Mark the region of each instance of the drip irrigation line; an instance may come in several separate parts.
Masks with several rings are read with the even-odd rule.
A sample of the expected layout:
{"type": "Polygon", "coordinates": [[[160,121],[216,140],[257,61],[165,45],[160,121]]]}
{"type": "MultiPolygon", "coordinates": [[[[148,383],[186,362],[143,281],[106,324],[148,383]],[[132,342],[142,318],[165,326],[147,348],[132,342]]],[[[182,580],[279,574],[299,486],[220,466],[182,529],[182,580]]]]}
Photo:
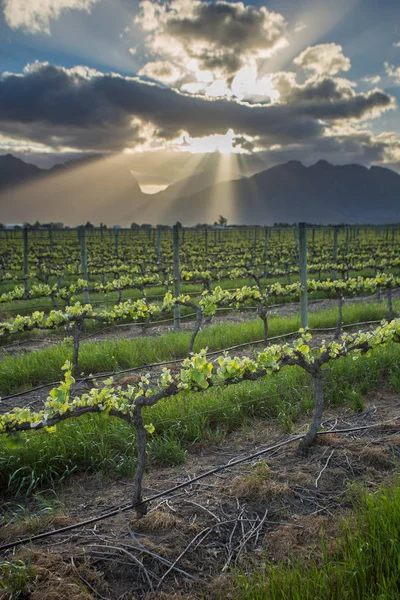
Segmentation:
{"type": "MultiPolygon", "coordinates": [[[[303,438],[307,434],[299,434],[288,439],[238,459],[225,463],[167,489],[157,493],[139,502],[127,504],[115,509],[77,523],[53,530],[48,531],[29,537],[2,545],[0,547],[0,551],[4,551],[15,547],[21,545],[56,535],[82,527],[103,520],[107,519],[122,513],[148,504],[172,493],[186,488],[194,483],[225,470],[255,459],[263,455],[288,445],[303,438]]],[[[396,417],[387,421],[365,426],[317,432],[317,435],[347,433],[370,429],[382,426],[393,421],[397,421],[400,417],[396,417]]]]}
{"type": "Polygon", "coordinates": [[[54,386],[60,383],[58,380],[57,382],[53,382],[45,384],[40,385],[25,391],[20,392],[7,396],[5,396],[0,398],[0,406],[1,408],[1,403],[7,400],[25,395],[32,393],[32,392],[40,390],[45,388],[48,387],[54,386]]]}

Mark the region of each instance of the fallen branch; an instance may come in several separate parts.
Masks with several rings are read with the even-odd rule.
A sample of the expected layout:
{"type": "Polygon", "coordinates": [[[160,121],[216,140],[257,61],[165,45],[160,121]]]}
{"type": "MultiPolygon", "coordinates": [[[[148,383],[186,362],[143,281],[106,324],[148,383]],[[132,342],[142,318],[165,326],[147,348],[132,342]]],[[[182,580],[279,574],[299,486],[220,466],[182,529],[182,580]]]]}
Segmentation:
{"type": "Polygon", "coordinates": [[[315,482],[315,486],[316,488],[318,487],[318,483],[323,473],[327,468],[332,457],[334,453],[334,449],[333,449],[328,457],[324,466],[319,473],[317,477],[315,482]]]}

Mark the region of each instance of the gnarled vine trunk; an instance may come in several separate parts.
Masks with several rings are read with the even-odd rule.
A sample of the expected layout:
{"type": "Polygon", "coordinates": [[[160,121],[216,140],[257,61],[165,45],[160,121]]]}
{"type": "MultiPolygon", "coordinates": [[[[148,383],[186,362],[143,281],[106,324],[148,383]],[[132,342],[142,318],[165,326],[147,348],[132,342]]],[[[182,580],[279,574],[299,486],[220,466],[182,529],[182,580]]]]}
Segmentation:
{"type": "MultiPolygon", "coordinates": [[[[133,422],[136,434],[137,458],[137,464],[133,482],[134,486],[133,503],[136,504],[142,502],[142,482],[145,470],[147,447],[147,436],[141,411],[142,407],[136,403],[133,414],[133,422]]],[[[136,506],[135,510],[138,518],[143,517],[147,512],[147,504],[136,506]]]]}
{"type": "Polygon", "coordinates": [[[316,436],[319,428],[321,424],[324,406],[322,378],[322,371],[320,367],[318,367],[311,373],[312,377],[314,394],[314,406],[313,419],[310,425],[307,433],[301,441],[299,445],[299,451],[301,455],[306,455],[316,436]]]}
{"type": "Polygon", "coordinates": [[[188,352],[189,354],[192,353],[194,345],[195,340],[197,335],[200,330],[202,324],[203,316],[203,312],[201,307],[196,307],[196,317],[195,326],[189,343],[188,352]]]}
{"type": "Polygon", "coordinates": [[[260,303],[258,306],[258,314],[261,319],[263,322],[263,340],[265,344],[267,343],[268,335],[268,327],[269,329],[267,311],[265,306],[264,306],[260,303]]]}
{"type": "Polygon", "coordinates": [[[83,319],[78,319],[74,322],[73,329],[73,348],[72,367],[72,371],[75,376],[79,373],[79,355],[80,339],[83,327],[83,319]]]}
{"type": "Polygon", "coordinates": [[[387,293],[388,313],[388,319],[389,321],[393,320],[394,316],[393,306],[392,299],[392,289],[390,287],[387,289],[387,293]]]}
{"type": "Polygon", "coordinates": [[[335,340],[339,338],[341,334],[342,330],[343,318],[343,304],[344,300],[343,296],[340,295],[338,301],[338,319],[334,334],[334,338],[335,340]]]}

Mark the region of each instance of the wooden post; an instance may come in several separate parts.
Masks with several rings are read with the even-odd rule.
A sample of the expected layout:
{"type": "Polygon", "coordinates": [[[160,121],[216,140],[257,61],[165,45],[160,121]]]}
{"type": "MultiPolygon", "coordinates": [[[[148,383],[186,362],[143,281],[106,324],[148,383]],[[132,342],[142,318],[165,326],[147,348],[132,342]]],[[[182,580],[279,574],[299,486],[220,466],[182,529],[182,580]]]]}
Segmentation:
{"type": "Polygon", "coordinates": [[[116,257],[118,260],[119,256],[119,230],[117,229],[115,229],[115,247],[116,257]]]}
{"type": "Polygon", "coordinates": [[[305,329],[308,327],[308,311],[307,268],[307,228],[306,223],[299,223],[299,259],[300,281],[301,286],[300,297],[300,315],[301,327],[305,329]]]}
{"type": "Polygon", "coordinates": [[[28,228],[24,226],[23,231],[23,261],[24,283],[24,298],[28,298],[29,290],[29,283],[28,279],[29,275],[28,254],[29,251],[28,246],[28,228]]]}
{"type": "MultiPolygon", "coordinates": [[[[78,229],[78,235],[80,244],[81,254],[81,261],[83,278],[88,282],[89,278],[88,272],[87,257],[86,233],[86,227],[81,225],[78,229]]],[[[88,290],[83,292],[84,298],[84,302],[89,304],[90,300],[88,290]]]]}
{"type": "MultiPolygon", "coordinates": [[[[173,267],[173,287],[174,297],[178,297],[180,294],[180,267],[179,244],[179,236],[180,224],[176,223],[173,227],[173,258],[174,262],[173,267]]],[[[175,331],[179,331],[180,327],[180,305],[176,305],[174,308],[174,327],[175,331]]]]}
{"type": "Polygon", "coordinates": [[[160,263],[161,261],[161,228],[158,228],[157,231],[157,263],[160,263]]]}
{"type": "Polygon", "coordinates": [[[267,263],[268,251],[269,234],[269,230],[267,226],[266,225],[264,228],[264,278],[267,279],[268,275],[266,261],[267,263]]]}
{"type": "MultiPolygon", "coordinates": [[[[333,249],[333,263],[337,263],[338,242],[338,234],[339,230],[338,226],[335,226],[334,229],[333,249]]],[[[336,269],[334,269],[333,274],[333,279],[337,280],[337,273],[336,269]]]]}

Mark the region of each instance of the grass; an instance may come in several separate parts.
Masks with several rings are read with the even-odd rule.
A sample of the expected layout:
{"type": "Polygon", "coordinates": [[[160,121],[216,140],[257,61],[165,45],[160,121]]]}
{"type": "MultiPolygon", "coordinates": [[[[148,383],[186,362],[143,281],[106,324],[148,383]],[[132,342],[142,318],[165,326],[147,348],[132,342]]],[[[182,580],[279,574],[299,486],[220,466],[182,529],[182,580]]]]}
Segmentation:
{"type": "MultiPolygon", "coordinates": [[[[10,561],[8,560],[0,563],[0,594],[3,589],[4,594],[8,594],[4,598],[17,600],[19,598],[27,598],[31,587],[36,577],[36,573],[29,560],[25,561],[15,558],[10,561]]],[[[1,593],[0,597],[3,597],[1,593]]]]}
{"type": "Polygon", "coordinates": [[[0,540],[2,541],[32,534],[33,535],[55,523],[59,525],[67,520],[64,514],[64,505],[54,496],[54,492],[51,496],[47,490],[47,497],[40,495],[34,495],[27,505],[11,503],[13,504],[3,506],[2,525],[0,528],[0,540]]]}
{"type": "MultiPolygon", "coordinates": [[[[81,372],[87,374],[114,371],[186,357],[191,331],[183,331],[178,333],[168,332],[155,338],[147,337],[92,342],[88,341],[81,344],[79,363],[81,372]]],[[[0,393],[6,395],[43,383],[59,380],[62,365],[72,356],[72,343],[67,340],[44,350],[38,350],[15,357],[7,357],[0,362],[0,393]]],[[[239,323],[220,323],[209,327],[200,332],[196,339],[195,352],[205,347],[212,351],[264,338],[261,319],[253,319],[239,323]]],[[[345,304],[343,311],[343,320],[345,324],[359,321],[380,320],[387,316],[386,303],[345,304]]],[[[300,323],[299,315],[291,317],[272,316],[269,320],[269,338],[298,330],[300,323]]],[[[333,308],[310,314],[309,323],[310,328],[335,327],[337,318],[337,309],[333,308]]],[[[400,311],[400,300],[393,303],[394,311],[400,311]]]]}
{"type": "MultiPolygon", "coordinates": [[[[219,441],[228,433],[249,423],[254,419],[275,419],[284,411],[290,411],[290,418],[294,424],[300,414],[309,413],[314,402],[309,376],[298,367],[287,367],[273,376],[216,390],[209,390],[202,393],[182,393],[171,399],[165,399],[144,412],[145,422],[155,425],[155,432],[149,441],[149,456],[151,461],[165,465],[178,464],[184,460],[186,452],[193,444],[219,441]]],[[[53,485],[77,472],[100,472],[104,474],[131,477],[136,465],[134,431],[125,422],[102,415],[88,415],[77,419],[59,424],[55,433],[43,431],[21,435],[17,445],[13,444],[9,448],[5,435],[0,438],[0,489],[16,495],[27,495],[44,486],[53,485]]],[[[353,404],[355,393],[361,395],[389,380],[395,383],[400,380],[400,346],[393,344],[376,350],[368,357],[362,356],[356,362],[350,358],[343,358],[333,362],[324,374],[324,390],[327,404],[353,404]]],[[[283,422],[283,433],[288,429],[283,422]]]]}
{"type": "Polygon", "coordinates": [[[232,597],[239,600],[340,600],[347,598],[354,600],[393,600],[400,597],[400,486],[398,482],[395,486],[382,488],[376,494],[364,492],[353,516],[343,523],[336,550],[330,552],[323,546],[322,557],[305,561],[295,560],[290,564],[268,564],[257,573],[244,573],[237,576],[237,588],[232,597]]]}

